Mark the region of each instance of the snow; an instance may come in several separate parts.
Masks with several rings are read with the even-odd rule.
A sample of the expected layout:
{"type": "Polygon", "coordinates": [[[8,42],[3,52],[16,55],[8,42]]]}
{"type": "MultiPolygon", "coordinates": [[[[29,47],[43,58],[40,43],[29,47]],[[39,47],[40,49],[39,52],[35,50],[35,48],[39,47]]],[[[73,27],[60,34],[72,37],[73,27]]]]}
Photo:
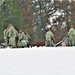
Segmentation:
{"type": "Polygon", "coordinates": [[[39,8],[39,5],[37,5],[36,8],[39,8]]]}
{"type": "Polygon", "coordinates": [[[49,47],[45,48],[47,47],[34,47],[32,48],[27,48],[21,49],[23,48],[17,49],[9,49],[11,48],[4,49],[0,49],[0,75],[75,75],[75,47],[52,47],[54,48],[49,47]]]}
{"type": "Polygon", "coordinates": [[[57,11],[52,15],[54,16],[58,16],[56,15],[60,16],[62,14],[57,11]]]}
{"type": "MultiPolygon", "coordinates": [[[[63,9],[56,8],[58,9],[56,11],[53,6],[52,8],[50,7],[51,8],[47,9],[51,11],[47,14],[49,14],[48,22],[49,20],[50,24],[47,24],[46,29],[49,28],[50,28],[54,25],[58,25],[60,23],[56,20],[61,17],[61,18],[65,16],[65,13],[63,9]],[[57,22],[54,22],[55,21],[57,22]]],[[[54,3],[54,0],[50,0],[53,1],[54,3]]],[[[63,28],[65,27],[64,25],[63,28]]],[[[59,0],[61,1],[63,0],[59,0]]],[[[71,13],[70,12],[70,14],[71,14],[71,13]]]]}
{"type": "Polygon", "coordinates": [[[72,0],[69,0],[69,2],[72,2],[72,0]]]}
{"type": "Polygon", "coordinates": [[[46,29],[51,28],[51,25],[47,25],[46,28],[46,29]]]}
{"type": "MultiPolygon", "coordinates": [[[[59,9],[51,15],[48,19],[51,24],[50,27],[48,24],[47,27],[50,28],[53,24],[54,26],[53,20],[55,20],[60,16],[62,15],[64,18],[64,11],[59,9]]],[[[49,14],[52,13],[51,11],[49,14]]],[[[58,25],[58,22],[57,23],[58,25]]],[[[56,25],[56,24],[55,23],[55,25],[56,25]]]]}
{"type": "Polygon", "coordinates": [[[33,15],[36,15],[36,13],[33,13],[33,15]]]}
{"type": "Polygon", "coordinates": [[[54,0],[51,0],[51,4],[55,3],[54,2],[54,0]]]}

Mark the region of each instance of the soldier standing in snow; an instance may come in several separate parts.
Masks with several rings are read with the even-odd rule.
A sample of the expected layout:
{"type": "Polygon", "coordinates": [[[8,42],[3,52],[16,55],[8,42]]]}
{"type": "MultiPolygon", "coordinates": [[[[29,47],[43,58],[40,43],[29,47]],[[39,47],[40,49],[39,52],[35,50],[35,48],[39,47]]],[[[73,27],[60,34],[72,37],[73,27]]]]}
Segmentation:
{"type": "Polygon", "coordinates": [[[14,49],[16,46],[16,38],[18,34],[18,33],[12,24],[9,24],[9,31],[8,29],[9,34],[8,35],[9,39],[9,43],[14,49]]]}
{"type": "Polygon", "coordinates": [[[72,24],[68,34],[69,35],[70,45],[70,46],[74,46],[75,44],[75,28],[74,30],[73,26],[72,24]]]}
{"type": "Polygon", "coordinates": [[[45,46],[53,46],[54,35],[51,31],[50,28],[48,32],[46,32],[45,37],[46,37],[45,46]]]}

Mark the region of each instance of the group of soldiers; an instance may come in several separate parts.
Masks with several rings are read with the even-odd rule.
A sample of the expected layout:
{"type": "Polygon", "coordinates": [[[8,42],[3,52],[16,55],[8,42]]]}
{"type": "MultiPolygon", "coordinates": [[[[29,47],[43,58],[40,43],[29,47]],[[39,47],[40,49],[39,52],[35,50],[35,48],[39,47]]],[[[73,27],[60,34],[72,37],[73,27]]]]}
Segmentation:
{"type": "MultiPolygon", "coordinates": [[[[20,48],[29,47],[29,42],[31,39],[30,35],[28,33],[26,28],[25,31],[19,30],[19,32],[16,30],[12,24],[7,25],[9,26],[4,30],[4,37],[5,43],[5,47],[9,46],[15,48],[20,48]]],[[[71,25],[71,27],[69,31],[67,31],[65,36],[58,44],[54,44],[54,40],[55,41],[53,32],[49,29],[50,30],[46,32],[45,37],[45,45],[46,47],[50,47],[51,46],[52,47],[56,45],[61,44],[63,46],[75,46],[75,28],[74,30],[73,25],[71,25]]],[[[58,37],[60,37],[59,35],[58,37]]]]}
{"type": "MultiPolygon", "coordinates": [[[[59,42],[56,44],[54,44],[55,38],[54,40],[54,35],[50,29],[48,32],[46,32],[45,38],[46,36],[45,46],[48,46],[46,47],[51,46],[55,46],[60,44],[60,46],[75,46],[75,30],[73,26],[72,24],[70,28],[68,32],[67,30],[64,38],[63,36],[63,39],[59,42]]],[[[59,35],[58,37],[60,37],[59,35]]]]}
{"type": "Polygon", "coordinates": [[[27,47],[28,46],[29,48],[29,41],[31,38],[27,31],[27,29],[24,30],[26,31],[19,30],[19,32],[16,30],[12,24],[7,25],[9,26],[4,30],[4,37],[5,43],[5,47],[9,46],[13,48],[27,47]]]}

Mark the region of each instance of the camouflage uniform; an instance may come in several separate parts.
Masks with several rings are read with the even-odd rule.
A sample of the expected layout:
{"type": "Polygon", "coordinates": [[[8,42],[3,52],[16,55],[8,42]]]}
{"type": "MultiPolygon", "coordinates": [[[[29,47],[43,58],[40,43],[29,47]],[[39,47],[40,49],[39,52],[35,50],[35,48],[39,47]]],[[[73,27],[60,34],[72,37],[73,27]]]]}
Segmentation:
{"type": "Polygon", "coordinates": [[[21,41],[22,45],[22,46],[27,47],[29,43],[30,36],[26,31],[23,36],[23,40],[21,41]]]}
{"type": "Polygon", "coordinates": [[[53,46],[53,40],[52,39],[54,38],[54,34],[49,30],[50,31],[46,32],[45,37],[46,37],[45,46],[53,46]]]}
{"type": "Polygon", "coordinates": [[[4,33],[4,35],[5,45],[7,48],[8,40],[8,29],[5,29],[3,33],[4,33]]]}
{"type": "Polygon", "coordinates": [[[19,32],[18,35],[18,47],[22,47],[22,41],[24,36],[24,32],[19,32]]]}
{"type": "Polygon", "coordinates": [[[18,33],[12,25],[8,31],[9,33],[8,38],[9,36],[9,43],[12,47],[16,47],[16,42],[15,38],[17,37],[18,33]]]}
{"type": "Polygon", "coordinates": [[[68,32],[70,42],[70,46],[74,46],[75,44],[75,32],[74,28],[72,28],[69,30],[69,34],[68,32]]]}

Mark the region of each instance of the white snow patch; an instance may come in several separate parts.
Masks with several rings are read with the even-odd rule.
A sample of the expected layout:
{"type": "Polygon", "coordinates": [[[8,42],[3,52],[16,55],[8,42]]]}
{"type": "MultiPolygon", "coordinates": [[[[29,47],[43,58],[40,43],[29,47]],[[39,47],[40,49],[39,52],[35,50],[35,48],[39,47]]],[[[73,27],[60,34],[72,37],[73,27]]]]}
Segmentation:
{"type": "Polygon", "coordinates": [[[51,28],[51,25],[47,25],[46,28],[46,29],[51,28]]]}
{"type": "Polygon", "coordinates": [[[34,48],[29,48],[11,49],[10,48],[4,49],[0,49],[0,75],[75,75],[75,47],[52,47],[54,48],[50,47],[37,47],[39,48],[35,47],[36,48],[32,47],[34,48]]]}
{"type": "Polygon", "coordinates": [[[51,14],[53,15],[49,17],[51,18],[48,18],[51,24],[53,21],[54,20],[60,16],[62,14],[57,11],[53,14],[51,14]]]}
{"type": "Polygon", "coordinates": [[[53,15],[54,16],[60,16],[61,14],[61,12],[60,14],[57,10],[53,15]]]}

